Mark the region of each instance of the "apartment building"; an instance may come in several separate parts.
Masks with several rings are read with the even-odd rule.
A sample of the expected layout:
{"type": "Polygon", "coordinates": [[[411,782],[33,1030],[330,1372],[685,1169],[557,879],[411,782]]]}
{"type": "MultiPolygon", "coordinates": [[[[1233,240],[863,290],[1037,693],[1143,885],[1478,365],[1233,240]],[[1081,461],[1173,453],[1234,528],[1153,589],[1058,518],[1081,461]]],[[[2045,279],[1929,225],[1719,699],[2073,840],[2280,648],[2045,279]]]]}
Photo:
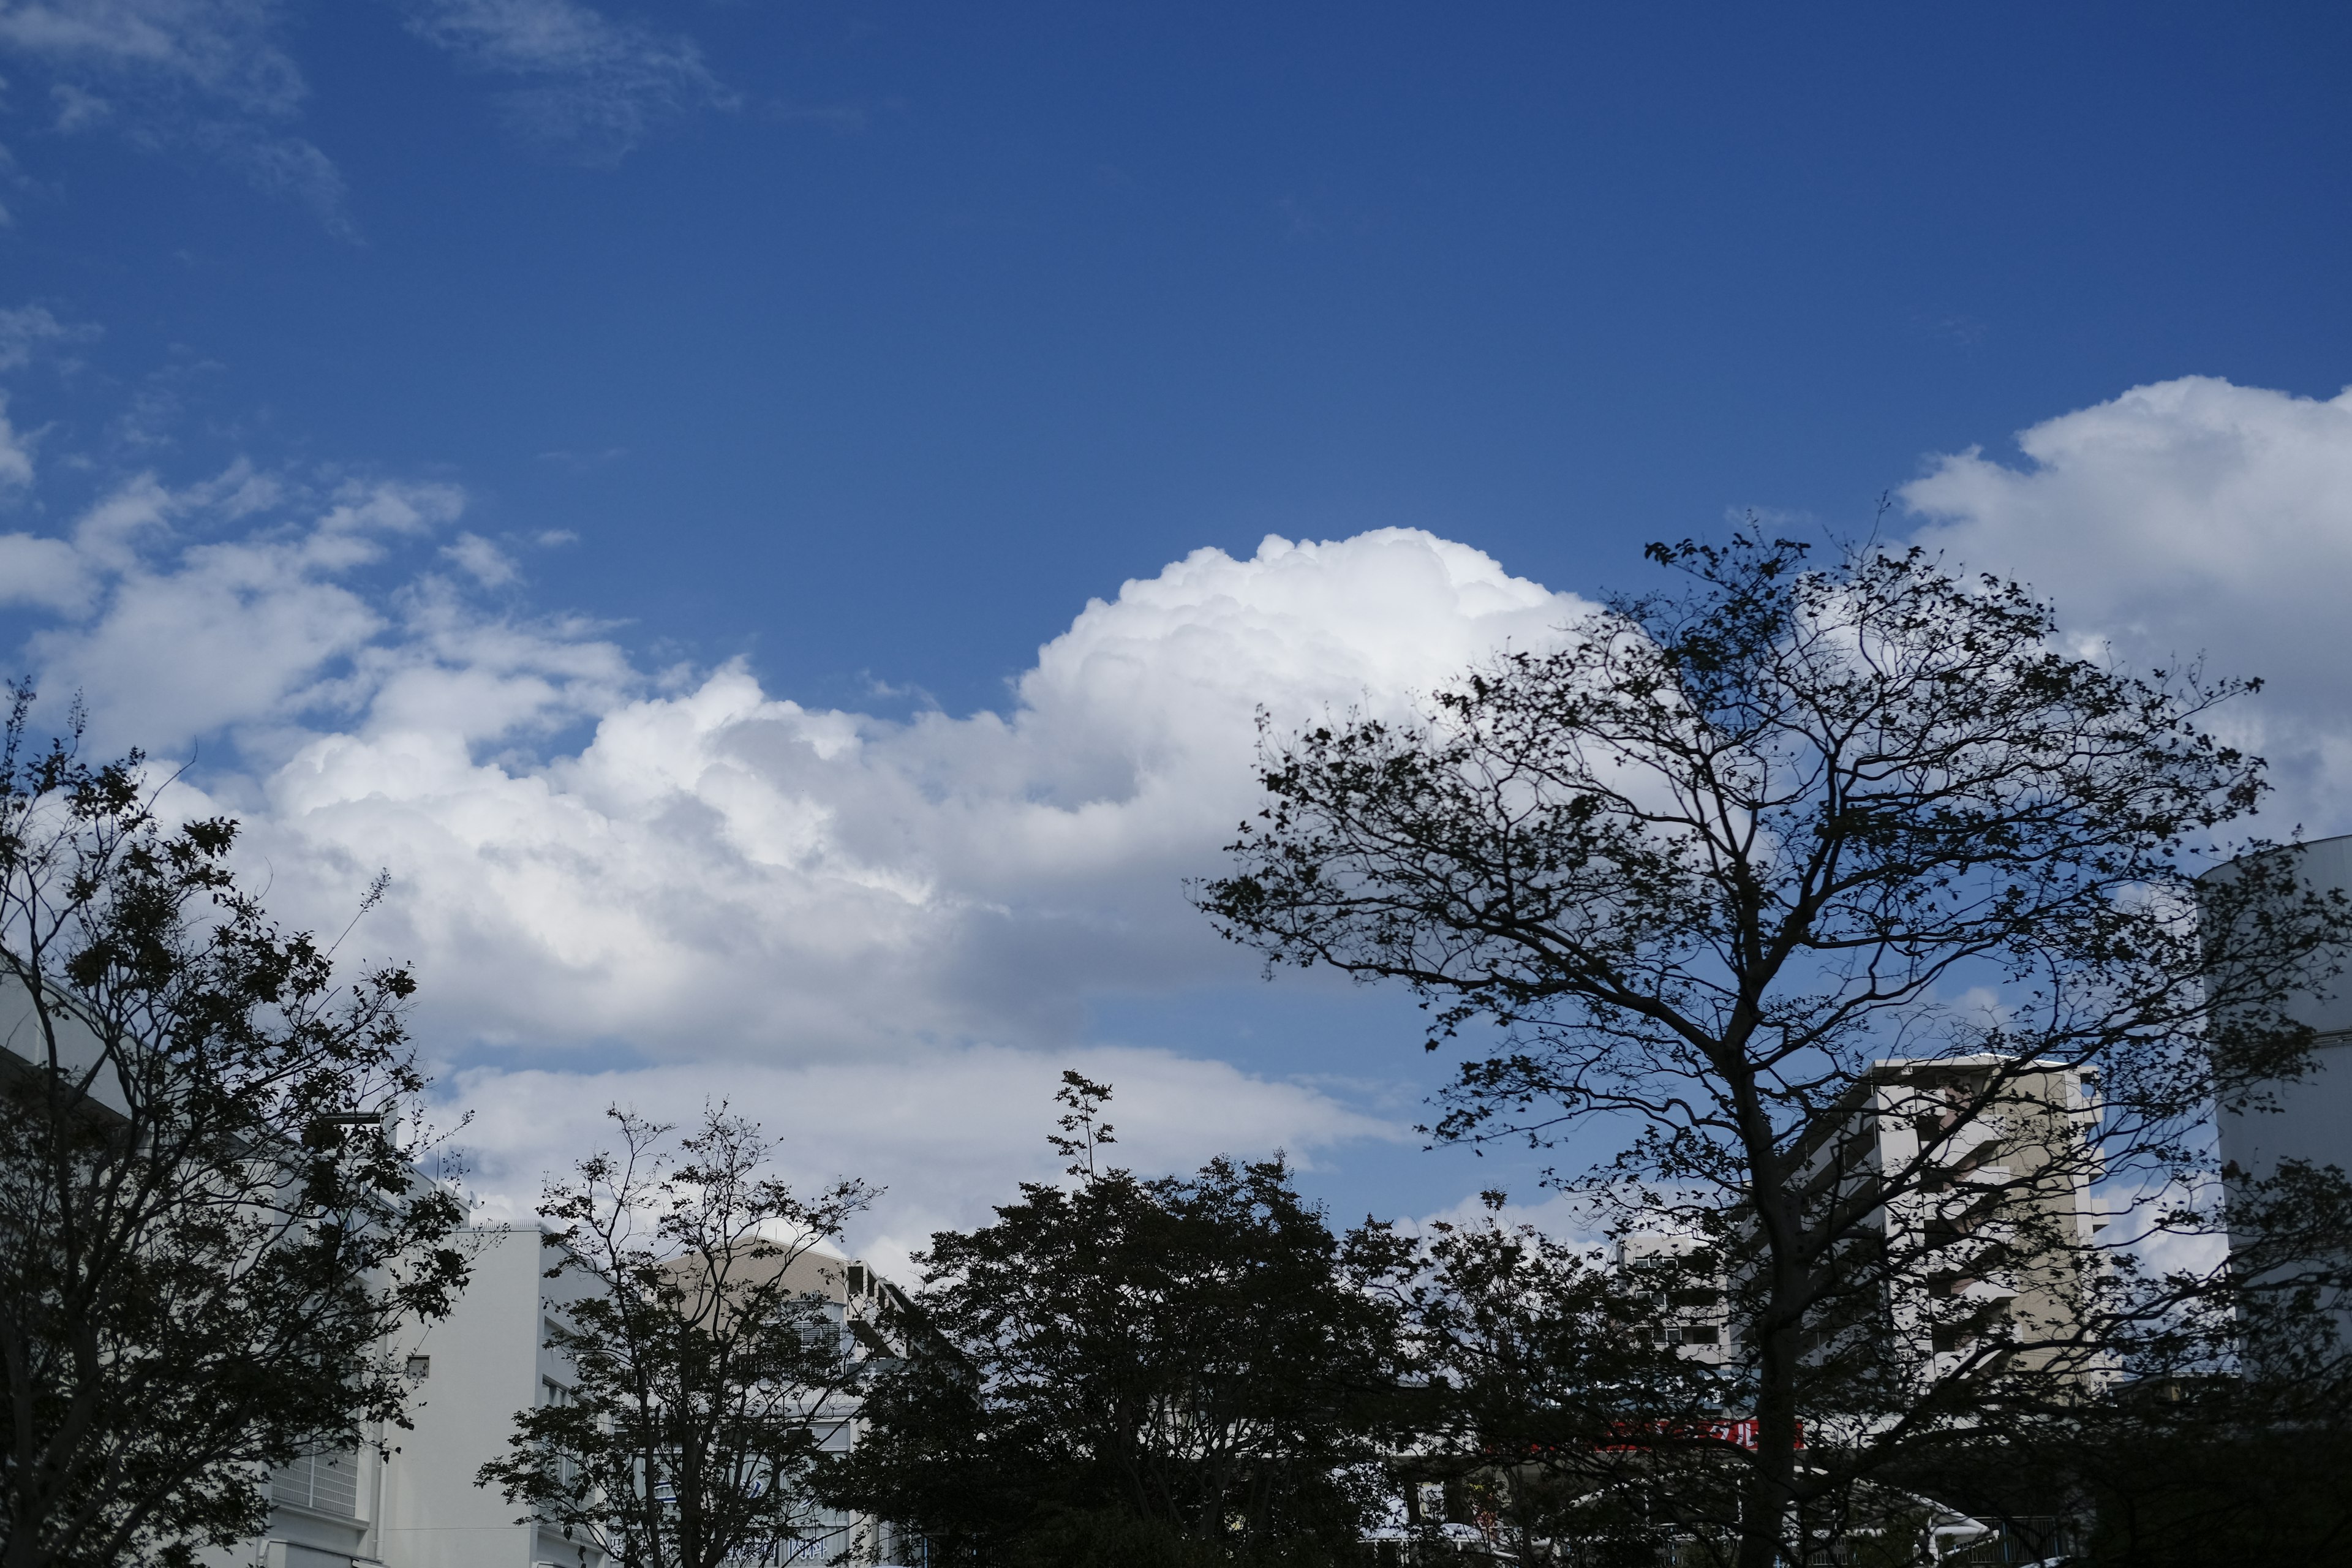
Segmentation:
{"type": "Polygon", "coordinates": [[[2100,1266],[2094,1244],[2110,1218],[2093,1189],[2104,1173],[2098,1152],[2099,1104],[2093,1073],[2056,1063],[1980,1057],[1877,1060],[1849,1093],[1842,1110],[1807,1152],[1806,1179],[1817,1204],[1877,1200],[1843,1246],[1858,1255],[1856,1274],[1883,1281],[1878,1300],[1853,1303],[1843,1325],[1833,1317],[1815,1339],[1820,1349],[1843,1332],[1889,1334],[1924,1386],[1956,1371],[1989,1337],[2025,1346],[2011,1364],[2089,1379],[2105,1374],[2095,1350],[2081,1342],[2087,1274],[2100,1266]]]}
{"type": "Polygon", "coordinates": [[[1638,1232],[1621,1237],[1615,1244],[1614,1263],[1622,1277],[1645,1288],[1651,1311],[1649,1331],[1654,1343],[1681,1346],[1686,1359],[1722,1365],[1731,1355],[1733,1332],[1727,1297],[1728,1279],[1720,1256],[1700,1237],[1684,1233],[1638,1232]]]}

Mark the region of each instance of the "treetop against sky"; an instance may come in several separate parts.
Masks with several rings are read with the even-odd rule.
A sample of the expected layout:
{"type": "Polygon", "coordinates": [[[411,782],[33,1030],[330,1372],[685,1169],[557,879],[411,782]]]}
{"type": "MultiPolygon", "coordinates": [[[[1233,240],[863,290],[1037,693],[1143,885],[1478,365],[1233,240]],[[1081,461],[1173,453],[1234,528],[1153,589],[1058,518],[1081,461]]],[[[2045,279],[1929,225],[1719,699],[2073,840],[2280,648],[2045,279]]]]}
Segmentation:
{"type": "Polygon", "coordinates": [[[1285,728],[1347,706],[1394,712],[1500,644],[1533,648],[1606,591],[1649,587],[1643,541],[1721,534],[1751,510],[1774,531],[1921,541],[2053,595],[2068,636],[2146,667],[2189,656],[2268,685],[2218,720],[2273,763],[2262,831],[2343,832],[2352,727],[2338,590],[2352,562],[2352,311],[2341,287],[2352,24],[2328,7],[1979,7],[1957,19],[1835,6],[1806,13],[1036,6],[245,0],[0,3],[0,640],[53,714],[83,692],[96,745],[194,759],[175,796],[237,813],[287,919],[336,927],[380,866],[395,880],[353,945],[416,963],[419,1040],[465,1107],[481,1194],[518,1213],[617,1099],[675,1120],[719,1088],[803,1150],[810,1179],[848,1170],[890,1184],[860,1245],[885,1264],[1042,1160],[1034,1113],[1065,1066],[1118,1082],[1139,1169],[1286,1148],[1339,1210],[1434,1213],[1497,1181],[1532,1199],[1533,1167],[1417,1151],[1421,1098],[1447,1075],[1399,998],[1292,977],[1269,987],[1184,902],[1254,802],[1255,713],[1285,728]]]}

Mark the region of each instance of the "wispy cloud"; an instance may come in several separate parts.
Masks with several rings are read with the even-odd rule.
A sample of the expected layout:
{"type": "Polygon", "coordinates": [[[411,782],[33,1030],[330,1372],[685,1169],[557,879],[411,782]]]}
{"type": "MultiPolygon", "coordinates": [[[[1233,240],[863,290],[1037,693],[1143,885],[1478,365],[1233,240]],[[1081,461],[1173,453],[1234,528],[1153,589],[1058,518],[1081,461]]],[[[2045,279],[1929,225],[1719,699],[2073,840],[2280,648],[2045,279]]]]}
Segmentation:
{"type": "Polygon", "coordinates": [[[575,0],[404,0],[410,30],[474,70],[520,79],[501,100],[509,123],[526,141],[546,151],[591,162],[617,161],[659,125],[703,109],[734,107],[739,99],[707,67],[694,41],[610,17],[575,0]]]}
{"type": "Polygon", "coordinates": [[[0,0],[0,50],[48,75],[55,131],[73,134],[110,128],[145,146],[187,146],[213,156],[267,194],[290,197],[309,206],[333,233],[355,239],[341,174],[316,145],[286,129],[297,117],[310,90],[299,65],[280,42],[287,6],[279,0],[0,0]]]}
{"type": "Polygon", "coordinates": [[[65,344],[92,341],[101,334],[96,325],[62,321],[43,305],[0,309],[0,372],[15,371],[65,344]]]}
{"type": "MultiPolygon", "coordinates": [[[[356,240],[345,177],[326,152],[295,130],[312,89],[289,45],[290,0],[0,0],[0,57],[24,64],[46,88],[47,130],[64,135],[116,134],[141,147],[193,151],[236,172],[258,191],[307,205],[332,233],[356,240]]],[[[693,40],[613,16],[579,0],[392,0],[413,34],[473,72],[506,79],[498,99],[508,122],[525,142],[542,152],[593,164],[617,161],[661,126],[699,110],[735,108],[738,97],[709,69],[693,40]]]]}
{"type": "MultiPolygon", "coordinates": [[[[64,70],[84,71],[186,92],[250,115],[279,118],[292,114],[308,93],[307,84],[292,58],[275,41],[282,8],[277,0],[74,0],[63,5],[18,0],[0,5],[0,46],[64,70]]],[[[91,92],[68,82],[60,111],[86,119],[98,112],[91,92]]]]}

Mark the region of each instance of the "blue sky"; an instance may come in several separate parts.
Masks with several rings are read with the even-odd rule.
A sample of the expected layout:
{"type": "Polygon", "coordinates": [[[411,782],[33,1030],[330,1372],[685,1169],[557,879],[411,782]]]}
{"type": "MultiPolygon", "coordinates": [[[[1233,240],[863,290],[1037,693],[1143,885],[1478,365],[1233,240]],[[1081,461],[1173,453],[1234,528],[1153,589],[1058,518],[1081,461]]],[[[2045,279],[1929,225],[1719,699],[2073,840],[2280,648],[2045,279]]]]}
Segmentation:
{"type": "MultiPolygon", "coordinates": [[[[765,1021],[662,1026],[660,1009],[499,1016],[504,971],[465,977],[485,931],[525,931],[499,962],[576,977],[614,964],[561,910],[692,900],[691,856],[460,920],[433,889],[479,886],[454,858],[383,940],[446,965],[432,1047],[474,1083],[494,1186],[559,1148],[493,1113],[534,1072],[572,1094],[694,1092],[752,1063],[784,1119],[818,1072],[1013,1083],[1021,1095],[936,1110],[1013,1126],[1003,1138],[907,1117],[840,1152],[880,1180],[961,1194],[1028,1168],[1039,1070],[1076,1050],[1167,1080],[1156,1156],[1207,1152],[1189,1127],[1307,1149],[1337,1202],[1432,1209],[1486,1179],[1389,1136],[1432,1074],[1393,1006],[1308,987],[1271,992],[1174,921],[1175,878],[1205,869],[1247,744],[1155,761],[1154,737],[1223,734],[1233,706],[1189,707],[1186,638],[1240,602],[1226,654],[1303,704],[1429,685],[1506,620],[1643,581],[1643,541],[1720,531],[1748,508],[1795,529],[1861,530],[1891,490],[1895,522],[2035,578],[2092,634],[2241,655],[2275,677],[2341,634],[2278,608],[2339,558],[2352,356],[2352,14],[2311,6],[954,6],[606,0],[0,0],[3,480],[0,626],[16,668],[89,691],[104,736],[205,756],[192,784],[249,815],[293,898],[329,911],[359,865],[429,854],[352,804],[392,795],[487,865],[572,857],[674,818],[619,778],[617,714],[726,729],[766,701],[826,714],[908,793],[857,846],[850,885],[991,913],[1028,933],[1000,952],[977,937],[950,984],[903,954],[945,940],[896,930],[887,979],[836,953],[842,1001],[808,1006],[815,948],[788,931],[717,931],[646,984],[760,996],[765,1021]],[[1157,799],[1179,801],[1087,867],[977,812],[1157,799]],[[378,786],[426,751],[508,802],[512,843],[441,785],[378,786]],[[1336,542],[1414,529],[1463,554],[1363,548],[1250,570],[1264,536],[1336,542]],[[1150,689],[1192,716],[1115,743],[1087,712],[1150,689]],[[1398,595],[1385,620],[1298,584],[1360,570],[1353,594],[1398,595]],[[1225,552],[1157,602],[1119,598],[1206,548],[1225,552]],[[527,825],[522,798],[601,813],[589,828],[527,825]],[[873,986],[931,1000],[860,1033],[873,986]],[[332,809],[294,789],[349,752],[332,809]],[[1122,658],[1175,683],[1103,686],[1122,658]]],[[[2327,655],[2260,717],[2307,826],[2328,832],[2339,736],[2327,655]]],[[[888,792],[869,777],[809,821],[840,824],[888,792]]],[[[963,1208],[935,1193],[891,1219],[891,1237],[963,1208]]]]}

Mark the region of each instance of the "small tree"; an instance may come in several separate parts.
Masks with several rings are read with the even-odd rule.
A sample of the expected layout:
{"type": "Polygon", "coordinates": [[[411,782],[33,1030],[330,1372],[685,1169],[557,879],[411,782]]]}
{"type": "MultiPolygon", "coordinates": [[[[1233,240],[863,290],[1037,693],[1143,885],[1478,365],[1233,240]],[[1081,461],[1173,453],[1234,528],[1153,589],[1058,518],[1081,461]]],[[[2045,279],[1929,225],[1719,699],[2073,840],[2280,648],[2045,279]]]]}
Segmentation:
{"type": "Polygon", "coordinates": [[[576,1381],[559,1402],[518,1413],[508,1455],[481,1467],[480,1479],[625,1568],[716,1568],[730,1560],[773,1561],[840,1531],[819,1510],[808,1484],[820,1452],[845,1424],[838,1398],[856,1389],[866,1354],[826,1289],[834,1265],[820,1252],[870,1200],[871,1189],[845,1180],[806,1200],[765,1172],[775,1151],[756,1124],[720,1106],[709,1109],[676,1164],[665,1146],[671,1128],[614,1108],[622,1149],[582,1161],[572,1179],[550,1184],[539,1212],[562,1227],[547,1236],[551,1279],[578,1277],[588,1288],[550,1331],[549,1345],[569,1360],[576,1381]]]}
{"type": "Polygon", "coordinates": [[[1754,1422],[1732,1510],[1689,1521],[1695,1531],[1736,1527],[1744,1568],[1801,1560],[1845,1529],[1859,1479],[1971,1442],[1987,1426],[2068,1421],[2128,1372],[2213,1363],[2258,1276],[2221,1268],[2154,1275],[2135,1266],[2130,1225],[2100,1235],[2092,1189],[2167,1198],[2142,1210],[2170,1233],[2219,1235],[2204,1126],[2213,1107],[2305,1070],[2312,1036],[2281,1013],[2287,994],[2328,973],[2347,935],[2343,902],[2303,890],[2286,857],[2255,857],[2234,879],[2193,883],[2210,834],[2255,807],[2262,769],[2202,727],[2213,707],[2251,686],[2162,670],[2142,677],[2066,652],[2049,608],[2012,582],[1956,579],[1920,552],[1855,551],[1832,570],[1809,568],[1801,546],[1740,535],[1730,546],[1653,546],[1653,557],[1696,578],[1685,595],[1626,600],[1565,629],[1558,651],[1499,654],[1403,726],[1364,718],[1316,726],[1265,752],[1266,806],[1200,900],[1226,934],[1278,960],[1404,982],[1435,1011],[1434,1050],[1476,1020],[1495,1029],[1450,1090],[1441,1138],[1553,1141],[1586,1124],[1633,1130],[1622,1154],[1570,1181],[1625,1232],[1661,1227],[1703,1236],[1725,1257],[1735,1338],[1725,1361],[1724,1410],[1754,1422]]]}
{"type": "Polygon", "coordinates": [[[229,868],[236,825],[215,818],[169,827],[155,816],[140,753],[96,767],[79,758],[78,735],[40,749],[26,734],[31,692],[17,688],[0,744],[0,1328],[6,1425],[0,1441],[0,1561],[9,1568],[191,1562],[196,1551],[258,1534],[268,1520],[267,1469],[309,1453],[354,1448],[370,1423],[400,1420],[407,1385],[381,1346],[399,1319],[444,1314],[466,1268],[446,1240],[464,1215],[454,1193],[422,1181],[392,1133],[394,1103],[424,1087],[404,1044],[400,1016],[414,985],[404,969],[371,970],[339,987],[329,949],[276,928],[229,868]]]}
{"type": "Polygon", "coordinates": [[[1114,1137],[1098,1115],[1111,1090],[1069,1072],[1056,1098],[1068,1109],[1054,1145],[1071,1160],[1069,1186],[1027,1184],[989,1226],[933,1237],[906,1363],[878,1382],[866,1404],[871,1434],[829,1484],[838,1500],[903,1520],[931,1541],[942,1562],[968,1563],[1190,1563],[1329,1554],[1353,1546],[1367,1503],[1350,1475],[1370,1460],[1402,1356],[1402,1318],[1393,1288],[1412,1244],[1372,1223],[1340,1237],[1295,1189],[1285,1163],[1213,1160],[1193,1176],[1142,1179],[1097,1160],[1114,1137]]]}

